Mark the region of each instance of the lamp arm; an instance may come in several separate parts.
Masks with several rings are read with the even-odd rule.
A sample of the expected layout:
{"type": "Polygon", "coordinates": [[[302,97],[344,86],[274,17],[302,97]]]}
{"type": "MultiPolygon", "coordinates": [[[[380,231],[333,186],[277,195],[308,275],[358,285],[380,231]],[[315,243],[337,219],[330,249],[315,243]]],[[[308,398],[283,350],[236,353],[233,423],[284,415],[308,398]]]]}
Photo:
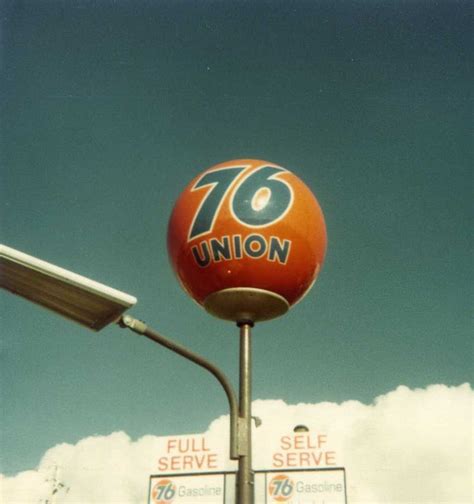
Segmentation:
{"type": "Polygon", "coordinates": [[[232,386],[225,374],[216,366],[201,356],[181,345],[161,335],[149,327],[144,323],[128,315],[124,315],[119,319],[118,324],[123,328],[127,328],[136,333],[144,336],[195,363],[208,371],[217,379],[224,389],[229,402],[230,414],[230,458],[235,460],[239,458],[239,453],[238,442],[239,438],[238,433],[239,422],[237,398],[232,386]]]}

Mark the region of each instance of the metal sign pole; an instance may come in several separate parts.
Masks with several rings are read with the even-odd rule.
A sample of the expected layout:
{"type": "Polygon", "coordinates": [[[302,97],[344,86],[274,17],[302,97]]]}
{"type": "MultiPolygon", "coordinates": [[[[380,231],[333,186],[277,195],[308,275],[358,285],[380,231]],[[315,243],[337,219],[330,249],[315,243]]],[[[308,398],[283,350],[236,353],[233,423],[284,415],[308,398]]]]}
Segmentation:
{"type": "Polygon", "coordinates": [[[251,418],[251,328],[254,322],[248,321],[242,321],[237,324],[240,329],[240,368],[239,391],[239,456],[237,482],[237,504],[254,504],[254,474],[252,470],[251,418]]]}

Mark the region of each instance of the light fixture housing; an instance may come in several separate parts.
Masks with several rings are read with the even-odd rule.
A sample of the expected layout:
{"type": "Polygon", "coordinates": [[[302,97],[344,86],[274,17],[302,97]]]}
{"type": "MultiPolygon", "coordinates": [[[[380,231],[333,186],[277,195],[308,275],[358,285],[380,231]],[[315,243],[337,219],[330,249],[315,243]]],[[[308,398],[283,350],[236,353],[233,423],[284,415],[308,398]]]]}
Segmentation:
{"type": "Polygon", "coordinates": [[[59,267],[21,252],[12,248],[0,244],[0,287],[40,305],[93,330],[98,331],[109,324],[118,320],[124,311],[133,306],[138,301],[135,297],[59,267]]]}
{"type": "Polygon", "coordinates": [[[294,427],[293,432],[297,433],[304,432],[309,432],[309,428],[305,425],[303,425],[299,424],[294,427]]]}

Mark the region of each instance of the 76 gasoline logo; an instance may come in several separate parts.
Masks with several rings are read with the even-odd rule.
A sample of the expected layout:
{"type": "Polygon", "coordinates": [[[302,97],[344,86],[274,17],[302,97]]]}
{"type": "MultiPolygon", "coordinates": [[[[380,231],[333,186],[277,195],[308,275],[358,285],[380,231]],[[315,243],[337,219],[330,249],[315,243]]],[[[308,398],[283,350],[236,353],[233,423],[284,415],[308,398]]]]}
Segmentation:
{"type": "Polygon", "coordinates": [[[167,479],[161,479],[154,486],[152,490],[152,498],[154,504],[171,504],[176,494],[176,487],[171,480],[167,479]]]}
{"type": "Polygon", "coordinates": [[[293,480],[284,474],[279,474],[272,478],[268,486],[268,493],[273,500],[277,502],[284,502],[289,500],[292,496],[294,492],[294,484],[293,480]]]}
{"type": "Polygon", "coordinates": [[[210,188],[204,197],[195,215],[188,234],[188,242],[212,231],[226,195],[231,191],[231,197],[229,209],[234,219],[245,226],[253,228],[259,228],[266,227],[282,219],[291,207],[293,202],[293,189],[286,181],[278,178],[279,174],[288,171],[282,168],[270,166],[263,166],[245,176],[232,188],[232,186],[246,167],[241,165],[213,170],[206,173],[192,187],[192,191],[205,187],[210,188]]]}

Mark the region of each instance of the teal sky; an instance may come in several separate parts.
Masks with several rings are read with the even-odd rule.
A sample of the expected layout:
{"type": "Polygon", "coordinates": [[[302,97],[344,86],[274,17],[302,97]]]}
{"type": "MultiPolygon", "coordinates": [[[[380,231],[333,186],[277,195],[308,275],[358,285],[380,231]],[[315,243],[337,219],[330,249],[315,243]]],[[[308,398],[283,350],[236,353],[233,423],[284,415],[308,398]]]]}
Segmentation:
{"type": "MultiPolygon", "coordinates": [[[[472,77],[468,59],[472,52],[472,10],[469,1],[159,1],[1,1],[1,237],[0,242],[136,296],[139,301],[132,314],[216,362],[237,385],[238,332],[231,324],[211,318],[184,294],[170,269],[166,250],[166,225],[175,200],[189,181],[202,170],[221,161],[245,157],[267,159],[294,171],[314,191],[325,213],[329,245],[324,269],[311,293],[285,317],[259,325],[254,330],[254,399],[282,398],[287,403],[356,400],[367,402],[401,384],[416,388],[437,382],[455,386],[472,379],[471,323],[468,311],[472,301],[472,77]]],[[[8,293],[1,293],[2,471],[9,474],[36,466],[45,450],[60,442],[74,443],[85,436],[123,430],[134,438],[147,434],[168,435],[203,431],[212,419],[227,412],[226,397],[210,375],[168,351],[114,326],[94,334],[8,293]]]]}

